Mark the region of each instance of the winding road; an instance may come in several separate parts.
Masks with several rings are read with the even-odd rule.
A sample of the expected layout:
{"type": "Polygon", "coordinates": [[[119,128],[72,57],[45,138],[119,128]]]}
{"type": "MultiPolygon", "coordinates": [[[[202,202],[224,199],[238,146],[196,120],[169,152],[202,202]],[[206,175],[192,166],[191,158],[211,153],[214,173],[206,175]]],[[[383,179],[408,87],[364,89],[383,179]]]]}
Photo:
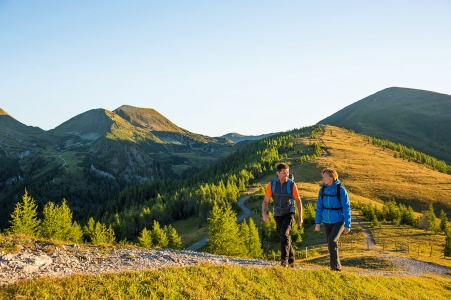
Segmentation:
{"type": "MultiPolygon", "coordinates": [[[[237,203],[239,207],[243,210],[243,214],[238,217],[236,221],[237,224],[241,223],[243,220],[251,216],[252,214],[251,210],[244,205],[244,202],[249,199],[250,195],[245,195],[247,196],[241,197],[237,203]]],[[[205,237],[185,249],[188,250],[195,251],[206,245],[209,236],[205,236],[205,237]]]]}

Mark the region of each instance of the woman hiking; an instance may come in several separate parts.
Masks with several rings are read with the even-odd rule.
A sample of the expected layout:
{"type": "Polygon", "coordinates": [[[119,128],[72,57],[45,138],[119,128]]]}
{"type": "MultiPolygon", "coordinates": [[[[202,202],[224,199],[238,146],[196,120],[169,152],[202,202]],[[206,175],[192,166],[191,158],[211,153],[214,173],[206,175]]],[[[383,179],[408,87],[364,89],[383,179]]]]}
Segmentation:
{"type": "Polygon", "coordinates": [[[315,230],[320,232],[320,224],[323,222],[330,256],[330,269],[334,271],[341,271],[341,264],[338,251],[338,241],[342,233],[347,234],[351,229],[351,212],[350,203],[347,191],[345,189],[340,183],[337,171],[332,168],[325,168],[322,172],[322,176],[323,184],[319,191],[316,205],[315,230]]]}

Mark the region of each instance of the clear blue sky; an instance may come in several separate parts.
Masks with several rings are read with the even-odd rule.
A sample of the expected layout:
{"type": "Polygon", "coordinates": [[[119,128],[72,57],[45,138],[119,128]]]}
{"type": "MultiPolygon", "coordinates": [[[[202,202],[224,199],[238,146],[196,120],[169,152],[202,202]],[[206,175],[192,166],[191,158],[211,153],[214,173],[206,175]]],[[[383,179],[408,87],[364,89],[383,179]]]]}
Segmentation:
{"type": "Polygon", "coordinates": [[[113,110],[124,104],[155,109],[179,126],[193,132],[213,136],[234,132],[250,135],[289,130],[314,124],[344,107],[378,91],[393,86],[423,89],[451,95],[451,1],[378,1],[198,1],[36,1],[0,0],[0,107],[22,123],[48,130],[81,113],[96,108],[113,110]]]}

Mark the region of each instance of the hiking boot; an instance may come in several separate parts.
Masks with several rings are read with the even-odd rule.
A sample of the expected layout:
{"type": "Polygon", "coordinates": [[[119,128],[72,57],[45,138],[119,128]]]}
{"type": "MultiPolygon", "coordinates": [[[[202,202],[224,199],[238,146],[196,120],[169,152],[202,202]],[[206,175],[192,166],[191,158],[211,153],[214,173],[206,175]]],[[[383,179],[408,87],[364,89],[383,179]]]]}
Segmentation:
{"type": "Polygon", "coordinates": [[[330,269],[333,271],[340,272],[343,270],[341,268],[335,267],[330,269]]]}
{"type": "Polygon", "coordinates": [[[288,264],[288,267],[292,268],[296,267],[295,266],[294,262],[292,262],[288,264]]]}

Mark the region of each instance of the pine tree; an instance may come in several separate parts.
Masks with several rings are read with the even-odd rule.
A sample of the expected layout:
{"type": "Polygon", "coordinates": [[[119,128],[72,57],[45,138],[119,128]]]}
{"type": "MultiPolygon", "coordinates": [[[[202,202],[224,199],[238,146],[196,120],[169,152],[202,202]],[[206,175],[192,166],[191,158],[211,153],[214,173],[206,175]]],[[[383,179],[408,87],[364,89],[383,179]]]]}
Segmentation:
{"type": "MultiPolygon", "coordinates": [[[[301,243],[302,241],[302,237],[304,233],[304,227],[302,226],[298,226],[296,225],[298,224],[294,223],[290,232],[290,237],[292,242],[295,243],[301,243]]],[[[298,217],[294,218],[297,219],[297,218],[298,217]]]]}
{"type": "Polygon", "coordinates": [[[57,205],[52,202],[48,202],[44,207],[43,212],[44,218],[41,224],[40,229],[42,237],[51,238],[62,240],[70,240],[73,227],[72,220],[72,213],[66,203],[66,199],[63,199],[62,205],[57,205]]]}
{"type": "Polygon", "coordinates": [[[157,247],[159,247],[164,248],[168,246],[168,238],[164,230],[162,228],[161,230],[160,224],[156,221],[154,221],[153,226],[152,232],[151,237],[152,235],[152,243],[157,247]]]}
{"type": "Polygon", "coordinates": [[[429,206],[428,210],[426,212],[427,220],[428,230],[437,232],[439,229],[440,228],[438,222],[437,217],[436,217],[432,203],[429,206]]]}
{"type": "Polygon", "coordinates": [[[84,234],[88,237],[92,244],[95,245],[113,243],[115,240],[115,234],[113,229],[111,225],[107,228],[105,224],[100,223],[99,221],[95,222],[95,220],[91,217],[88,221],[87,225],[84,226],[83,230],[84,234]]]}
{"type": "Polygon", "coordinates": [[[249,257],[250,245],[249,246],[250,236],[250,230],[246,220],[242,220],[244,221],[240,224],[239,225],[239,237],[241,241],[243,241],[245,246],[240,256],[247,257],[249,257]]]}
{"type": "Polygon", "coordinates": [[[23,234],[27,234],[35,236],[39,233],[39,229],[40,221],[37,217],[37,206],[34,199],[28,195],[26,188],[24,194],[22,197],[22,202],[17,203],[13,212],[11,215],[11,220],[9,221],[11,224],[9,231],[16,234],[20,233],[23,234]]]}
{"type": "Polygon", "coordinates": [[[74,221],[71,227],[70,235],[69,236],[68,240],[77,243],[79,243],[83,241],[83,231],[80,225],[75,221],[74,221]]]}
{"type": "Polygon", "coordinates": [[[164,227],[164,230],[168,238],[168,247],[174,249],[178,250],[181,249],[182,243],[181,237],[178,234],[175,228],[174,228],[170,225],[164,227]]]}
{"type": "Polygon", "coordinates": [[[376,226],[381,226],[381,224],[378,219],[376,214],[374,214],[373,217],[373,225],[376,226]]]}
{"type": "Polygon", "coordinates": [[[277,227],[273,214],[274,213],[268,212],[268,216],[269,220],[268,222],[263,222],[262,227],[262,232],[263,240],[274,242],[280,241],[280,238],[277,232],[277,227]]]}
{"type": "Polygon", "coordinates": [[[450,229],[446,229],[445,233],[446,235],[445,243],[444,254],[446,256],[451,256],[451,231],[450,229]]]}
{"type": "Polygon", "coordinates": [[[407,210],[403,216],[404,224],[410,225],[412,226],[416,226],[417,221],[415,215],[415,214],[411,206],[409,206],[408,205],[407,210]]]}
{"type": "Polygon", "coordinates": [[[446,214],[442,208],[440,215],[440,229],[441,231],[446,232],[446,231],[448,224],[448,219],[446,214]]]}
{"type": "Polygon", "coordinates": [[[315,222],[315,205],[311,203],[308,203],[304,206],[303,213],[304,226],[308,226],[314,224],[315,222]]]}
{"type": "Polygon", "coordinates": [[[263,256],[263,252],[262,245],[260,239],[258,230],[252,218],[250,218],[249,221],[249,236],[247,244],[248,249],[248,253],[251,258],[260,258],[263,256]]]}
{"type": "Polygon", "coordinates": [[[226,203],[226,207],[222,209],[215,203],[210,213],[210,217],[208,219],[209,224],[208,233],[208,248],[211,253],[222,255],[239,256],[244,250],[244,246],[243,242],[239,237],[239,230],[236,221],[236,215],[232,210],[230,205],[226,203]]]}
{"type": "Polygon", "coordinates": [[[151,232],[145,228],[141,231],[141,233],[139,237],[138,236],[139,244],[141,247],[150,248],[152,247],[152,239],[151,232]]]}

